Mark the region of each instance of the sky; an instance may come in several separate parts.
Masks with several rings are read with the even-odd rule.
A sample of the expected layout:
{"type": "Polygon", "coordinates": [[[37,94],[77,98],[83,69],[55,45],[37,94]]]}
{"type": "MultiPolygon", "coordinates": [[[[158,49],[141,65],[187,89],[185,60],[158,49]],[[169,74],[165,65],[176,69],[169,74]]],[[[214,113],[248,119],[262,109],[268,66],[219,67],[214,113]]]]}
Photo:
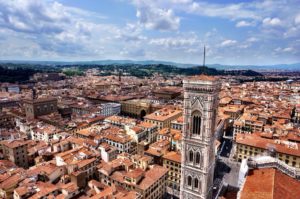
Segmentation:
{"type": "Polygon", "coordinates": [[[202,63],[203,57],[203,45],[207,48],[206,57],[207,63],[213,63],[239,65],[258,64],[262,65],[300,62],[300,0],[260,0],[256,1],[244,0],[141,0],[0,0],[0,60],[32,60],[55,61],[83,61],[112,59],[153,60],[170,61],[182,63],[202,63]]]}

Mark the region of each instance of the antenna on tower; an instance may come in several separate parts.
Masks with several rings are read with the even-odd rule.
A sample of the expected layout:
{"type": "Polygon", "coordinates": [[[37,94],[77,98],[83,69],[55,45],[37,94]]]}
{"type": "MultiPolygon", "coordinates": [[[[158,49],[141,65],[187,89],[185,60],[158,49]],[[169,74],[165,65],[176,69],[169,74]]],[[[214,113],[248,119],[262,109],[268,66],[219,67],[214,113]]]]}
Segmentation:
{"type": "Polygon", "coordinates": [[[206,53],[206,48],[204,44],[203,58],[203,67],[205,67],[205,63],[206,53]]]}

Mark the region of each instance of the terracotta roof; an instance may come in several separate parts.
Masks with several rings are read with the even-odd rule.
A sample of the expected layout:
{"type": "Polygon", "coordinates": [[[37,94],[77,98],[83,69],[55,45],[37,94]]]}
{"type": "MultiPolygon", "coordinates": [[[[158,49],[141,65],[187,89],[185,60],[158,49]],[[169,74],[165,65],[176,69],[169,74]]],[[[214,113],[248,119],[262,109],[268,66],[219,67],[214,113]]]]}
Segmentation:
{"type": "Polygon", "coordinates": [[[217,81],[218,79],[218,78],[214,76],[210,76],[202,74],[201,75],[191,76],[187,78],[190,80],[195,80],[210,81],[217,81]]]}
{"type": "Polygon", "coordinates": [[[168,170],[169,169],[156,165],[149,170],[145,173],[145,178],[140,182],[139,187],[140,188],[144,190],[147,189],[156,182],[163,176],[167,174],[168,170]]]}
{"type": "Polygon", "coordinates": [[[282,153],[296,156],[300,156],[300,145],[297,143],[285,143],[285,141],[283,140],[277,140],[269,139],[261,137],[259,133],[254,133],[252,134],[237,134],[236,141],[239,144],[241,144],[259,148],[266,149],[270,149],[270,148],[274,149],[278,152],[282,153]],[[294,148],[291,147],[293,146],[294,148]]]}
{"type": "Polygon", "coordinates": [[[77,185],[75,183],[71,182],[70,182],[66,184],[64,184],[60,187],[70,193],[77,191],[79,189],[77,185]]]}
{"type": "Polygon", "coordinates": [[[300,192],[300,182],[288,176],[273,168],[267,168],[263,169],[259,169],[251,170],[249,172],[242,190],[241,191],[241,199],[282,199],[294,199],[299,198],[300,192]]]}
{"type": "Polygon", "coordinates": [[[145,116],[144,118],[146,119],[160,121],[164,121],[173,117],[182,115],[182,110],[174,109],[170,109],[164,108],[162,109],[161,109],[157,111],[155,111],[155,112],[145,116]]]}
{"type": "Polygon", "coordinates": [[[26,145],[26,142],[22,140],[11,140],[13,141],[7,140],[3,140],[5,141],[1,141],[0,144],[4,145],[9,148],[16,148],[21,146],[26,145]]]}
{"type": "Polygon", "coordinates": [[[181,163],[181,153],[179,152],[172,151],[170,152],[169,152],[163,156],[163,158],[169,160],[179,163],[181,163]]]}
{"type": "Polygon", "coordinates": [[[142,122],[137,125],[138,126],[144,128],[152,128],[156,126],[157,125],[147,122],[142,122]]]}
{"type": "Polygon", "coordinates": [[[25,176],[20,175],[22,174],[16,173],[18,174],[15,174],[11,176],[6,179],[0,184],[0,188],[4,190],[7,190],[15,186],[17,186],[18,183],[23,180],[25,176]]]}

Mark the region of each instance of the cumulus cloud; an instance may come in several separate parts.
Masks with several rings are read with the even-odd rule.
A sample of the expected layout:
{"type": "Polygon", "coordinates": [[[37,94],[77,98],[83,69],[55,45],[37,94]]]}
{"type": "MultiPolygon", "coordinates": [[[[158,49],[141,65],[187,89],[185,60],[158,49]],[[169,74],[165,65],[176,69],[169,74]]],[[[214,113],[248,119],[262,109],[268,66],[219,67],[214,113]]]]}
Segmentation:
{"type": "Polygon", "coordinates": [[[300,25],[300,14],[298,14],[295,18],[294,20],[296,25],[300,25]]]}
{"type": "Polygon", "coordinates": [[[259,39],[255,37],[251,37],[246,40],[246,41],[251,43],[259,41],[259,39]]]}
{"type": "Polygon", "coordinates": [[[108,55],[115,55],[119,54],[119,50],[126,46],[130,49],[129,53],[123,53],[129,56],[143,54],[141,50],[137,51],[138,45],[137,41],[141,41],[147,39],[142,34],[141,28],[136,24],[128,24],[124,27],[121,27],[107,23],[99,23],[99,19],[106,19],[102,15],[77,8],[67,6],[52,0],[12,0],[10,1],[0,0],[0,38],[6,38],[1,45],[6,45],[10,55],[4,50],[0,50],[0,58],[6,59],[12,56],[18,58],[31,57],[37,59],[55,59],[60,58],[65,59],[69,57],[78,58],[103,56],[108,55]],[[25,49],[23,43],[26,47],[25,49]]]}
{"type": "Polygon", "coordinates": [[[259,19],[259,17],[255,12],[251,7],[246,4],[241,3],[237,4],[218,4],[203,2],[202,1],[198,2],[194,1],[187,6],[186,10],[191,13],[212,17],[219,17],[233,19],[259,19]]]}
{"type": "Polygon", "coordinates": [[[0,26],[16,31],[20,32],[35,33],[46,33],[50,34],[55,33],[59,33],[63,31],[63,29],[59,24],[69,24],[70,20],[66,13],[66,11],[63,6],[59,3],[55,2],[49,3],[43,1],[37,0],[12,0],[10,1],[0,0],[0,26]]]}
{"type": "Polygon", "coordinates": [[[253,22],[244,21],[240,21],[236,23],[236,27],[244,27],[255,26],[255,23],[253,22]]]}
{"type": "Polygon", "coordinates": [[[273,50],[276,52],[281,52],[286,53],[295,51],[294,50],[294,48],[293,47],[289,47],[283,48],[279,47],[273,50]]]}
{"type": "Polygon", "coordinates": [[[148,39],[147,38],[147,37],[142,35],[142,29],[139,25],[135,24],[127,23],[129,24],[126,24],[125,28],[118,30],[115,37],[120,40],[122,40],[128,42],[137,42],[148,39]]]}
{"type": "Polygon", "coordinates": [[[280,26],[282,23],[280,19],[275,17],[276,18],[272,18],[269,17],[265,18],[264,18],[262,22],[264,24],[262,25],[269,26],[280,26]]]}
{"type": "Polygon", "coordinates": [[[169,48],[177,48],[188,47],[199,44],[200,42],[200,40],[194,37],[189,38],[175,37],[169,37],[165,38],[161,38],[151,39],[149,42],[149,44],[155,45],[162,46],[169,48]]]}
{"type": "Polygon", "coordinates": [[[144,25],[147,29],[164,30],[176,30],[179,28],[180,22],[180,18],[176,16],[175,15],[172,9],[164,9],[157,7],[154,5],[150,3],[148,3],[144,1],[136,1],[137,11],[136,15],[139,21],[139,23],[144,25]]]}
{"type": "Polygon", "coordinates": [[[224,40],[221,44],[222,47],[225,47],[232,46],[238,42],[235,40],[224,40]]]}
{"type": "MultiPolygon", "coordinates": [[[[224,2],[214,3],[210,1],[194,0],[130,0],[130,5],[134,7],[136,18],[125,18],[116,23],[109,18],[90,11],[68,6],[61,0],[0,0],[0,45],[5,47],[0,50],[0,59],[6,59],[13,55],[17,58],[55,59],[82,58],[87,60],[92,58],[101,59],[112,59],[129,58],[169,60],[183,62],[189,62],[200,61],[204,43],[209,46],[210,60],[214,61],[222,56],[222,62],[240,61],[232,58],[238,53],[246,61],[257,54],[269,61],[274,61],[269,52],[275,53],[274,45],[283,46],[277,53],[281,53],[286,56],[294,55],[293,60],[299,60],[299,52],[300,46],[295,44],[300,34],[300,16],[299,12],[300,6],[296,0],[274,1],[270,0],[254,1],[246,1],[242,3],[230,3],[224,2]],[[207,17],[212,17],[211,21],[214,28],[192,33],[188,31],[186,27],[190,30],[197,19],[197,28],[201,29],[201,25],[207,17]],[[232,28],[232,26],[239,27],[232,31],[228,40],[223,34],[223,28],[232,28]],[[244,32],[240,36],[241,27],[252,27],[250,32],[244,32]],[[228,23],[221,25],[226,19],[228,23]],[[189,25],[181,26],[183,22],[189,25]],[[281,38],[280,43],[277,38],[281,38]],[[226,49],[230,46],[230,51],[226,49]]],[[[127,4],[128,0],[120,2],[127,4]]],[[[111,18],[115,17],[113,12],[111,18]]]]}

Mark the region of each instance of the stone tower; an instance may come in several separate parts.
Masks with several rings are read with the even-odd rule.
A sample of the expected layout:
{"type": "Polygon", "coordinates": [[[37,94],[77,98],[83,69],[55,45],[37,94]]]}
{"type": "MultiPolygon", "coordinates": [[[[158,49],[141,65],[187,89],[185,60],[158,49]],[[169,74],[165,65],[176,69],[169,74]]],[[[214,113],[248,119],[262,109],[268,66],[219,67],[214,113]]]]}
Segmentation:
{"type": "Polygon", "coordinates": [[[218,106],[218,96],[221,86],[218,78],[202,75],[189,78],[183,81],[184,93],[184,116],[182,156],[182,170],[181,172],[180,199],[210,199],[212,198],[215,157],[214,133],[218,106]]]}

